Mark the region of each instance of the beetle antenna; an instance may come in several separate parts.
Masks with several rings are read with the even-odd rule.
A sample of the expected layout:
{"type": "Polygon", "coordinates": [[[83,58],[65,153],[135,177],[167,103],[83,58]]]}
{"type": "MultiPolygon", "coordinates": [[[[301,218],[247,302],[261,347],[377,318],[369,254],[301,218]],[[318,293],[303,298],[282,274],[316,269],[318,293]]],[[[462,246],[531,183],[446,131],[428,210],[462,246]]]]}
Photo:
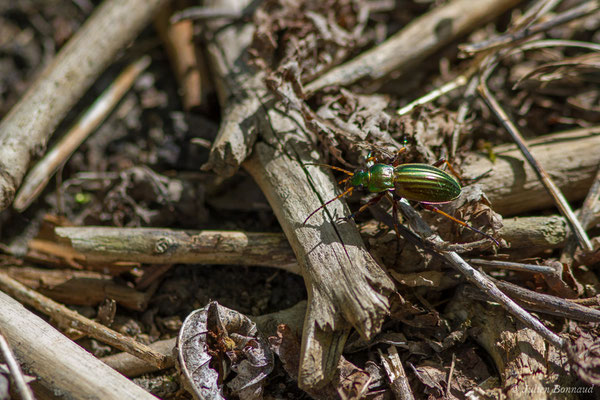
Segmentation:
{"type": "Polygon", "coordinates": [[[315,210],[304,220],[303,225],[305,225],[310,218],[316,213],[320,210],[324,208],[329,204],[345,196],[346,195],[351,194],[354,189],[354,187],[349,187],[349,188],[339,195],[332,199],[326,202],[318,208],[315,210]]]}
{"type": "Polygon", "coordinates": [[[341,172],[353,177],[354,173],[344,169],[334,166],[326,164],[314,163],[307,163],[303,165],[310,165],[326,167],[341,172]]]}

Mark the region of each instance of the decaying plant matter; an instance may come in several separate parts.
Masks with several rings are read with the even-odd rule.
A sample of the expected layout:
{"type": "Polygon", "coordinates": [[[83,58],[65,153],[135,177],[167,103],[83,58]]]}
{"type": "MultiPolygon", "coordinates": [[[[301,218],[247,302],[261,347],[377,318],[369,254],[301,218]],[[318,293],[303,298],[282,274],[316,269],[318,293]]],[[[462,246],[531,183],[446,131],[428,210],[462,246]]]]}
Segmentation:
{"type": "MultiPolygon", "coordinates": [[[[116,108],[97,131],[78,134],[75,141],[62,140],[32,176],[45,184],[25,185],[11,209],[2,214],[2,250],[0,331],[26,372],[40,378],[42,386],[72,397],[154,398],[111,369],[116,369],[163,398],[249,399],[310,397],[315,399],[544,398],[554,390],[571,399],[600,385],[598,241],[600,175],[599,70],[600,1],[451,0],[444,2],[377,2],[362,0],[210,0],[190,9],[185,2],[116,3],[106,0],[21,98],[12,93],[14,105],[0,123],[0,208],[8,208],[35,152],[40,153],[56,127],[111,60],[153,16],[179,87],[181,104],[164,81],[173,73],[157,69],[156,39],[135,41],[120,63],[138,66],[110,105],[99,98],[103,118],[116,108]],[[447,203],[430,187],[419,203],[400,198],[401,184],[415,193],[423,183],[405,172],[403,183],[360,191],[366,173],[375,163],[433,165],[446,171],[455,191],[447,203]],[[49,317],[65,336],[19,305],[9,296],[49,317]],[[112,368],[81,352],[66,335],[84,345],[112,368]],[[132,19],[113,31],[114,14],[131,13],[132,19]],[[99,372],[96,383],[75,365],[80,363],[99,372]],[[55,171],[58,184],[39,194],[55,171]],[[57,359],[57,365],[37,363],[36,357],[57,359]],[[54,338],[56,350],[37,335],[54,338]],[[70,87],[54,92],[71,75],[70,87]],[[24,345],[15,345],[25,325],[24,345]],[[106,51],[105,39],[119,37],[106,51]],[[80,71],[73,72],[78,60],[86,60],[80,71]],[[71,374],[77,382],[63,382],[71,374]]],[[[13,49],[0,40],[0,49],[17,52],[28,40],[23,33],[13,49]]],[[[37,18],[34,29],[50,29],[37,18]]],[[[93,109],[71,115],[95,115],[93,109]]]]}

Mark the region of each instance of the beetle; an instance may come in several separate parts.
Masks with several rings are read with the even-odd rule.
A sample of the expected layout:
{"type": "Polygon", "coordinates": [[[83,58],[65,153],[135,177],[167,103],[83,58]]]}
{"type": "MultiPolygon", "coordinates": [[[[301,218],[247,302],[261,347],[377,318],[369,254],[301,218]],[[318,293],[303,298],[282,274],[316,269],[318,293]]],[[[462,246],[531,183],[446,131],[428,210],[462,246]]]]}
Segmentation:
{"type": "MultiPolygon", "coordinates": [[[[323,164],[311,164],[325,166],[349,175],[339,183],[345,183],[345,189],[341,194],[326,202],[314,211],[305,219],[304,224],[317,212],[333,202],[357,190],[379,193],[346,219],[351,219],[371,205],[377,204],[386,193],[392,193],[395,200],[402,198],[418,202],[425,208],[435,212],[489,239],[499,246],[499,242],[494,238],[437,208],[435,205],[451,202],[460,196],[462,189],[460,184],[455,177],[436,166],[445,163],[451,168],[447,161],[441,160],[433,165],[421,163],[398,163],[398,157],[390,164],[376,162],[376,158],[370,153],[367,158],[366,167],[357,169],[353,172],[340,168],[323,164]]],[[[406,149],[402,148],[399,153],[406,149]]]]}

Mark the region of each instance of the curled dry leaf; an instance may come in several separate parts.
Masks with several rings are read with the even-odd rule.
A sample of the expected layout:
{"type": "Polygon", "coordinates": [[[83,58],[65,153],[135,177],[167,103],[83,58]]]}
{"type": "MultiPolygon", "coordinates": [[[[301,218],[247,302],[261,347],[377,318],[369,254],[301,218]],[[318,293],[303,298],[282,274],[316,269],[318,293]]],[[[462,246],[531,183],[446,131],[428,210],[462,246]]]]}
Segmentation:
{"type": "Polygon", "coordinates": [[[216,302],[211,302],[207,306],[192,313],[185,320],[179,334],[177,348],[178,366],[181,372],[182,384],[198,399],[224,399],[225,385],[227,391],[245,399],[262,399],[264,379],[273,370],[273,355],[265,340],[258,334],[256,326],[248,317],[220,305],[216,302]],[[228,379],[230,371],[237,373],[235,377],[228,379]]]}

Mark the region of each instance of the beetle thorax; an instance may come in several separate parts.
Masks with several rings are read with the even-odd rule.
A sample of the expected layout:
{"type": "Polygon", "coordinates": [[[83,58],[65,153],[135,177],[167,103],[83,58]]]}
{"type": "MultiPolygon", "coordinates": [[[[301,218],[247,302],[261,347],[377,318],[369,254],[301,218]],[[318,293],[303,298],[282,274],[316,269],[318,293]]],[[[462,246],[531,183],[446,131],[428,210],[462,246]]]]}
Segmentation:
{"type": "Polygon", "coordinates": [[[368,183],[369,184],[365,186],[369,192],[376,193],[382,192],[388,190],[394,189],[394,166],[387,164],[375,164],[369,168],[369,174],[370,178],[368,183]]]}

